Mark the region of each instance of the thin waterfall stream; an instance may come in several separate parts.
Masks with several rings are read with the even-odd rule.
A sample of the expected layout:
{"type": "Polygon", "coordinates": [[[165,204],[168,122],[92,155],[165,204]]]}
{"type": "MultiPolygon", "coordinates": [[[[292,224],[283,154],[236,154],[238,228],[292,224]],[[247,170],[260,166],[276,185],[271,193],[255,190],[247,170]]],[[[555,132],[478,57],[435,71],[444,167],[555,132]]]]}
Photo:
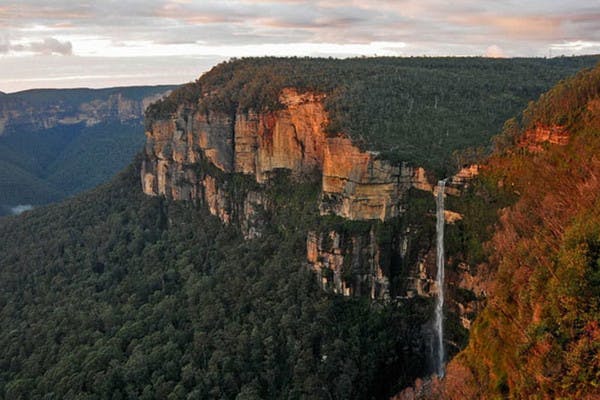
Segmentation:
{"type": "Polygon", "coordinates": [[[434,324],[436,340],[436,350],[434,353],[436,356],[436,372],[439,377],[444,377],[444,361],[445,355],[443,339],[443,318],[444,296],[444,266],[445,262],[444,249],[444,226],[445,222],[444,211],[444,196],[446,180],[438,181],[436,204],[436,240],[437,244],[436,255],[436,263],[437,267],[436,284],[438,292],[435,307],[435,317],[434,324]]]}

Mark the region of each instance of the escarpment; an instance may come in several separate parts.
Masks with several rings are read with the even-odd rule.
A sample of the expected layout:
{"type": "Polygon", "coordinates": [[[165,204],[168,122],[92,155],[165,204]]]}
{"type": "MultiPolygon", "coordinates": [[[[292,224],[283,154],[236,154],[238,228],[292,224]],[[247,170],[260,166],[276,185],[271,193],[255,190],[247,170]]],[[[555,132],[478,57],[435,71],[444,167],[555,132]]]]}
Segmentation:
{"type": "Polygon", "coordinates": [[[72,89],[58,90],[46,89],[25,91],[2,96],[0,103],[0,136],[25,131],[31,131],[78,124],[84,124],[88,127],[108,122],[138,122],[143,117],[145,109],[152,103],[169,94],[172,88],[168,86],[155,87],[94,89],[72,89]],[[41,102],[39,98],[46,98],[41,102]]]}
{"type": "MultiPolygon", "coordinates": [[[[410,166],[406,163],[393,164],[373,152],[361,150],[344,134],[327,134],[328,115],[324,105],[325,95],[286,88],[279,93],[279,109],[258,111],[238,108],[230,114],[204,106],[202,97],[197,104],[185,103],[179,104],[176,112],[164,118],[150,118],[147,128],[147,140],[141,174],[143,190],[148,195],[161,195],[172,199],[199,202],[211,213],[227,224],[236,222],[247,239],[260,236],[265,222],[262,216],[272,205],[264,189],[280,170],[288,171],[293,181],[311,180],[320,186],[318,214],[335,216],[358,225],[353,228],[335,226],[319,230],[309,230],[307,238],[307,263],[317,274],[323,289],[345,295],[359,295],[374,298],[429,296],[435,292],[432,237],[423,224],[432,218],[417,214],[428,210],[413,211],[415,222],[409,225],[404,217],[416,192],[432,210],[434,186],[423,168],[410,166]]],[[[455,195],[466,182],[477,174],[477,166],[471,166],[462,171],[448,183],[447,193],[455,195]]],[[[449,212],[449,222],[459,220],[460,215],[449,212]]]]}
{"type": "Polygon", "coordinates": [[[280,94],[281,109],[272,111],[238,110],[231,115],[202,110],[198,107],[182,107],[170,118],[152,121],[146,133],[147,141],[142,177],[143,191],[150,195],[163,195],[178,200],[198,200],[218,205],[209,209],[227,223],[231,212],[230,200],[219,189],[219,184],[206,180],[207,168],[197,168],[201,164],[218,173],[240,173],[251,176],[258,184],[267,182],[276,170],[288,170],[296,177],[319,174],[322,187],[321,213],[337,215],[352,220],[386,220],[399,216],[403,210],[403,199],[410,188],[429,189],[422,169],[415,169],[404,164],[397,166],[377,158],[377,154],[361,150],[345,135],[330,137],[325,132],[329,119],[323,104],[324,94],[302,93],[287,87],[280,94]],[[208,201],[216,195],[219,199],[208,201]]]}

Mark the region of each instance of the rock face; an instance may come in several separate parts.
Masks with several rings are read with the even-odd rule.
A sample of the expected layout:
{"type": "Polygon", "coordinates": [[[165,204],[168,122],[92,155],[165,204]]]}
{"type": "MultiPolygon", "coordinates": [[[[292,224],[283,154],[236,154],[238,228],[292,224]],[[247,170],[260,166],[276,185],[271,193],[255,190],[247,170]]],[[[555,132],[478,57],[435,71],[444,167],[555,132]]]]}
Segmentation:
{"type": "MultiPolygon", "coordinates": [[[[151,121],[146,132],[147,140],[141,178],[144,192],[149,195],[159,195],[174,199],[198,202],[225,223],[237,223],[246,238],[254,238],[261,235],[262,214],[270,209],[269,201],[262,188],[278,170],[287,170],[295,180],[308,176],[321,182],[321,198],[319,208],[321,215],[334,214],[347,220],[372,222],[357,233],[333,229],[309,232],[307,239],[307,264],[317,274],[323,288],[344,295],[359,295],[374,298],[429,296],[434,293],[435,257],[429,242],[423,250],[415,249],[425,244],[413,242],[414,231],[409,227],[393,239],[382,242],[374,232],[375,220],[390,225],[406,212],[408,193],[412,189],[434,193],[435,189],[423,168],[414,168],[405,164],[395,165],[379,158],[376,153],[360,150],[346,135],[328,136],[325,130],[329,118],[323,105],[324,95],[287,88],[280,93],[281,108],[271,111],[238,110],[230,115],[201,107],[202,103],[181,105],[173,117],[151,121]],[[232,187],[233,176],[246,182],[241,189],[232,187]],[[391,271],[393,264],[404,264],[402,271],[391,271]],[[395,278],[394,289],[390,282],[391,276],[395,278]]],[[[447,194],[458,194],[462,185],[478,173],[477,165],[466,168],[450,180],[447,194]]],[[[448,210],[446,217],[449,223],[457,221],[462,217],[448,210]]]]}
{"type": "MultiPolygon", "coordinates": [[[[288,170],[295,176],[320,174],[322,183],[322,202],[320,208],[322,214],[333,214],[352,220],[390,219],[402,213],[404,197],[410,188],[430,189],[423,170],[405,166],[394,166],[369,152],[362,151],[344,136],[328,137],[325,132],[328,117],[323,105],[324,94],[304,93],[288,88],[280,93],[281,109],[267,112],[239,111],[232,115],[201,110],[197,107],[181,107],[174,118],[153,121],[147,133],[146,159],[142,179],[144,193],[151,195],[163,195],[180,200],[201,199],[209,205],[208,192],[219,192],[210,180],[211,188],[205,188],[206,178],[196,167],[201,162],[224,173],[236,172],[252,176],[258,184],[266,182],[274,172],[280,169],[288,170]]],[[[227,223],[229,213],[218,207],[210,207],[211,213],[224,216],[223,220],[227,223]]],[[[217,202],[227,209],[228,199],[217,202]]]]}
{"type": "Polygon", "coordinates": [[[89,127],[103,122],[112,121],[124,122],[142,119],[147,106],[170,92],[171,87],[156,87],[154,88],[142,88],[140,94],[137,88],[117,88],[96,90],[86,89],[60,90],[35,90],[3,95],[0,99],[0,136],[12,131],[47,129],[62,125],[70,125],[84,123],[89,127]],[[43,103],[40,98],[46,99],[43,103]],[[75,102],[71,99],[81,100],[75,102]]]}
{"type": "MultiPolygon", "coordinates": [[[[475,164],[471,164],[463,167],[454,175],[449,178],[445,186],[445,193],[448,195],[459,196],[463,190],[467,188],[469,184],[473,179],[479,175],[479,165],[475,164]]],[[[455,221],[457,216],[452,217],[448,217],[447,220],[448,222],[448,218],[455,221]]]]}
{"type": "Polygon", "coordinates": [[[324,154],[322,187],[323,195],[320,209],[322,214],[335,214],[351,220],[378,219],[383,221],[397,216],[403,211],[402,202],[404,196],[413,185],[415,175],[415,171],[405,165],[399,166],[393,166],[388,162],[377,159],[374,153],[361,151],[347,138],[340,137],[328,139],[324,154]]]}
{"type": "Polygon", "coordinates": [[[313,270],[317,273],[322,287],[326,290],[347,296],[354,295],[368,296],[373,299],[389,297],[389,271],[384,271],[385,267],[382,263],[380,248],[377,243],[373,229],[372,228],[367,236],[359,235],[344,235],[334,230],[323,233],[309,232],[307,239],[307,259],[313,270]]]}
{"type": "Polygon", "coordinates": [[[322,170],[324,150],[327,146],[325,130],[328,120],[322,101],[325,96],[308,93],[299,93],[292,89],[284,89],[280,96],[280,101],[284,108],[273,113],[262,113],[250,112],[246,114],[239,114],[236,118],[234,130],[234,158],[233,163],[235,172],[254,175],[257,181],[262,183],[268,180],[271,172],[278,169],[289,169],[295,174],[307,174],[322,170]]]}
{"type": "Polygon", "coordinates": [[[520,147],[524,147],[533,152],[538,152],[543,151],[543,143],[547,143],[564,146],[569,142],[570,133],[566,129],[565,127],[558,125],[548,126],[538,125],[534,128],[524,132],[520,138],[518,144],[520,147]]]}
{"type": "MultiPolygon", "coordinates": [[[[204,205],[209,212],[228,224],[234,222],[239,225],[245,237],[250,239],[261,235],[262,214],[269,209],[269,200],[260,188],[279,170],[288,170],[296,180],[308,176],[321,182],[320,213],[337,215],[349,220],[372,220],[389,221],[405,212],[406,196],[411,188],[433,191],[424,169],[410,167],[404,164],[396,166],[378,158],[376,153],[361,150],[342,134],[329,138],[325,131],[329,119],[323,104],[324,95],[299,92],[289,87],[280,93],[281,109],[262,112],[238,110],[231,115],[208,110],[197,105],[181,105],[174,117],[154,120],[149,124],[141,179],[144,192],[149,195],[160,195],[177,200],[195,201],[204,205]],[[247,181],[248,190],[231,190],[232,174],[247,181]]],[[[379,243],[372,225],[369,233],[351,234],[333,229],[321,233],[311,232],[307,239],[307,263],[318,275],[323,288],[344,295],[358,295],[380,298],[390,298],[390,252],[402,257],[402,243],[392,245],[379,243]]],[[[409,279],[401,285],[403,295],[415,294],[424,295],[430,290],[430,276],[423,270],[415,272],[419,277],[409,279]]]]}

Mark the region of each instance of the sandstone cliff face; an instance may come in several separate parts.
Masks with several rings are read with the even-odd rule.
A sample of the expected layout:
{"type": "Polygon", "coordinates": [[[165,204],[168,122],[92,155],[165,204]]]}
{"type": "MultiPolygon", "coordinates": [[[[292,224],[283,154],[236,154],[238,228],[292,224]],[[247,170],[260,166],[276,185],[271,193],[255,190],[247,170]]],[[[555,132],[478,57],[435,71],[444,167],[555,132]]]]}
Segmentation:
{"type": "Polygon", "coordinates": [[[329,119],[323,105],[323,95],[304,93],[289,88],[282,91],[280,101],[283,107],[279,110],[259,113],[251,110],[230,115],[182,107],[173,119],[153,121],[147,133],[146,159],[142,181],[145,193],[189,200],[204,197],[203,180],[193,167],[204,159],[223,173],[237,172],[253,176],[257,183],[265,183],[276,170],[283,169],[291,171],[293,176],[321,174],[323,196],[320,209],[322,214],[335,214],[351,220],[390,219],[402,213],[404,197],[411,187],[427,190],[431,188],[422,169],[414,169],[405,165],[395,166],[377,158],[376,154],[362,151],[346,137],[326,137],[325,128],[329,119]]]}
{"type": "Polygon", "coordinates": [[[252,112],[237,116],[234,131],[235,142],[234,155],[234,171],[254,175],[257,181],[263,183],[268,179],[271,172],[278,169],[289,169],[295,174],[306,174],[321,170],[323,163],[323,153],[326,146],[326,136],[324,130],[328,122],[322,101],[325,96],[308,93],[299,93],[292,89],[284,89],[280,96],[280,101],[285,108],[271,113],[260,113],[252,112]]]}
{"type": "Polygon", "coordinates": [[[323,233],[309,232],[307,239],[307,259],[312,268],[316,272],[323,289],[347,296],[356,295],[369,297],[373,299],[384,299],[389,298],[389,272],[383,271],[387,268],[382,263],[380,250],[372,228],[367,236],[359,235],[344,235],[334,230],[323,233]]]}
{"type": "MultiPolygon", "coordinates": [[[[325,129],[329,120],[323,104],[324,95],[304,93],[288,88],[280,93],[281,110],[260,112],[239,110],[231,116],[192,105],[181,106],[174,117],[152,121],[147,132],[146,155],[142,170],[142,187],[147,195],[161,195],[173,199],[199,202],[226,224],[234,222],[240,226],[246,239],[261,236],[262,214],[269,209],[269,200],[260,189],[278,169],[288,170],[297,180],[306,175],[317,178],[321,184],[320,213],[337,215],[349,220],[372,220],[389,221],[405,213],[409,190],[413,188],[435,194],[435,189],[423,168],[413,168],[405,164],[395,165],[378,158],[376,153],[361,150],[343,135],[328,138],[325,129]],[[255,187],[247,190],[232,190],[231,178],[236,172],[255,182],[255,187]]],[[[318,275],[323,288],[344,295],[365,295],[374,298],[388,298],[393,294],[390,285],[390,253],[402,260],[406,260],[411,234],[410,229],[392,243],[379,243],[372,226],[369,234],[350,234],[332,229],[325,232],[311,232],[307,239],[307,263],[318,275]]],[[[401,297],[429,296],[434,293],[434,257],[427,248],[417,254],[412,250],[414,260],[403,262],[408,266],[402,273],[402,282],[396,282],[393,295],[401,297]]],[[[447,194],[459,194],[461,187],[478,173],[478,166],[470,166],[451,178],[447,186],[447,194]]],[[[458,221],[461,216],[448,210],[445,217],[448,223],[458,221]]]]}
{"type": "MultiPolygon", "coordinates": [[[[447,181],[445,187],[445,192],[447,195],[458,196],[462,193],[461,192],[467,188],[472,180],[479,175],[479,165],[475,164],[465,166],[459,170],[456,174],[450,177],[447,181]]],[[[435,192],[435,189],[432,191],[435,192]]]]}
{"type": "Polygon", "coordinates": [[[524,132],[522,136],[519,138],[518,145],[525,148],[533,152],[539,152],[543,150],[543,143],[547,143],[564,146],[564,145],[568,144],[569,140],[570,134],[565,127],[559,125],[547,126],[539,125],[532,129],[524,132]]]}
{"type": "Polygon", "coordinates": [[[227,189],[227,181],[216,177],[234,173],[241,173],[249,176],[258,183],[265,183],[274,172],[280,169],[290,170],[294,175],[313,173],[321,168],[325,138],[324,127],[327,121],[320,96],[308,93],[300,94],[290,89],[282,92],[280,100],[284,106],[281,110],[259,113],[253,111],[241,112],[231,115],[190,108],[181,108],[175,118],[155,121],[147,132],[146,159],[143,164],[142,181],[144,193],[151,195],[163,195],[176,200],[190,200],[199,201],[208,206],[208,210],[227,224],[236,218],[248,238],[260,235],[258,214],[267,207],[268,202],[260,192],[252,191],[242,195],[243,199],[232,199],[227,189]]]}
{"type": "Polygon", "coordinates": [[[347,138],[340,137],[328,139],[324,154],[322,187],[323,199],[320,209],[322,214],[335,214],[351,220],[374,219],[386,220],[397,216],[403,211],[402,200],[415,181],[415,171],[405,165],[399,166],[394,166],[383,160],[377,159],[375,154],[361,151],[347,138]]]}

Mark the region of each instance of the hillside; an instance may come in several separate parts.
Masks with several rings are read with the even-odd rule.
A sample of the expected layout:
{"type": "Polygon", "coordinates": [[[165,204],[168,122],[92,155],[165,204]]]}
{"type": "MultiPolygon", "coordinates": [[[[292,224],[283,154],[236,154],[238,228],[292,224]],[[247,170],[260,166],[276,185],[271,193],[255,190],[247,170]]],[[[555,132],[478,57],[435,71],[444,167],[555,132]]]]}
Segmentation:
{"type": "Polygon", "coordinates": [[[142,117],[146,106],[172,90],[171,86],[141,87],[98,89],[31,90],[3,95],[0,99],[0,159],[4,165],[0,173],[0,215],[19,204],[39,205],[58,200],[104,182],[127,165],[143,143],[142,117]]]}
{"type": "MultiPolygon", "coordinates": [[[[517,87],[500,80],[503,68],[529,91],[543,90],[541,81],[595,57],[542,60],[427,59],[360,59],[350,60],[246,59],[223,64],[147,109],[145,147],[134,163],[107,184],[54,205],[0,220],[0,397],[15,399],[61,398],[274,399],[385,399],[434,372],[434,335],[431,320],[438,288],[435,283],[435,175],[458,168],[448,164],[454,150],[485,141],[492,133],[438,130],[431,108],[413,123],[422,128],[422,143],[395,129],[401,118],[381,105],[403,97],[399,86],[366,86],[366,82],[389,82],[389,68],[415,68],[423,81],[411,84],[422,101],[430,96],[425,90],[460,89],[446,122],[473,120],[494,130],[489,107],[461,108],[474,99],[494,102],[494,96],[480,85],[474,94],[456,80],[471,73],[491,88],[506,87],[503,97],[516,95],[517,87]],[[382,143],[415,143],[413,158],[387,158],[365,146],[377,146],[376,136],[358,136],[352,115],[364,115],[362,123],[388,117],[390,130],[380,130],[382,143]],[[428,128],[435,139],[454,138],[436,156],[429,153],[428,128]],[[429,84],[426,76],[445,76],[429,84]],[[347,97],[349,89],[361,97],[347,97]]],[[[473,165],[448,178],[445,191],[447,202],[447,302],[444,337],[450,359],[470,344],[447,373],[468,388],[470,397],[530,393],[516,388],[524,382],[509,348],[549,355],[515,340],[519,333],[494,311],[497,303],[519,318],[536,309],[536,329],[547,338],[555,315],[568,315],[570,331],[554,343],[574,347],[564,363],[580,364],[584,384],[576,388],[583,396],[593,392],[595,344],[579,332],[594,334],[596,266],[581,254],[596,258],[596,186],[598,145],[597,68],[560,84],[524,113],[521,122],[508,121],[504,136],[495,140],[496,153],[481,169],[480,179],[473,165]],[[566,250],[592,269],[533,269],[512,278],[522,257],[546,260],[545,247],[563,243],[556,224],[568,220],[573,226],[566,250]],[[563,287],[588,300],[563,296],[538,308],[542,298],[552,299],[560,282],[576,283],[563,287]],[[545,230],[529,230],[545,220],[551,221],[551,240],[545,240],[545,230]],[[520,290],[530,276],[536,276],[535,290],[520,290]],[[510,228],[512,204],[521,224],[510,228]],[[576,166],[574,180],[564,179],[570,166],[576,166]],[[504,225],[496,232],[492,229],[498,220],[504,225]],[[496,290],[490,279],[499,276],[496,290]]]]}
{"type": "Polygon", "coordinates": [[[495,272],[492,291],[486,308],[476,321],[471,333],[468,347],[450,364],[442,398],[456,399],[473,398],[569,398],[590,399],[600,397],[600,222],[600,66],[559,84],[528,107],[520,121],[508,121],[504,134],[497,139],[498,149],[483,168],[482,179],[498,187],[500,195],[514,198],[513,205],[502,210],[499,223],[487,247],[489,264],[495,272]]]}
{"type": "Polygon", "coordinates": [[[82,395],[104,398],[261,398],[384,398],[394,386],[407,384],[426,368],[418,333],[428,304],[416,300],[399,309],[393,305],[372,304],[366,299],[345,299],[322,292],[305,266],[305,227],[313,225],[318,217],[312,185],[293,185],[284,177],[269,189],[278,206],[262,238],[246,242],[236,228],[224,228],[219,220],[190,203],[170,202],[146,196],[139,190],[137,163],[109,184],[59,204],[0,221],[1,337],[0,391],[5,399],[34,399],[51,392],[62,399],[82,395]]]}

